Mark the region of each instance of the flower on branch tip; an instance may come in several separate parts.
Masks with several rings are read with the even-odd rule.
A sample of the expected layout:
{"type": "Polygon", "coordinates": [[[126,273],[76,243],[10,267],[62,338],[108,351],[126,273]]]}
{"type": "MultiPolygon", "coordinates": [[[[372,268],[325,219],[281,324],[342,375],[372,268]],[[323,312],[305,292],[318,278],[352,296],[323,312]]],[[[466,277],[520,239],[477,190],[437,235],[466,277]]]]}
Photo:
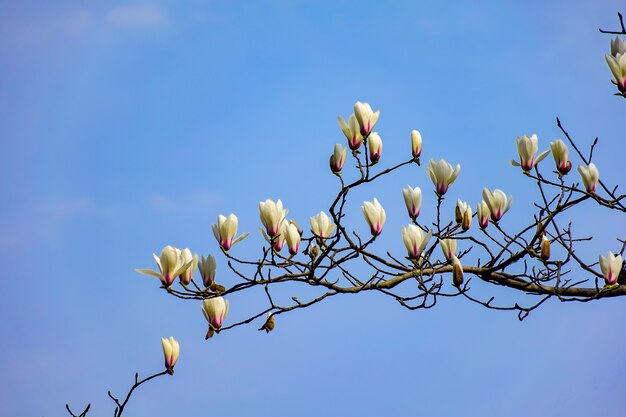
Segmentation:
{"type": "Polygon", "coordinates": [[[167,339],[161,337],[165,360],[165,365],[167,373],[171,375],[174,373],[174,367],[178,359],[179,355],[179,343],[171,336],[167,339]]]}
{"type": "Polygon", "coordinates": [[[421,156],[422,148],[422,137],[419,131],[417,130],[412,130],[411,133],[412,150],[412,154],[414,158],[418,158],[421,156]]]}
{"type": "Polygon", "coordinates": [[[351,114],[348,119],[348,123],[340,116],[338,116],[338,122],[342,131],[346,137],[348,141],[349,148],[352,150],[358,150],[361,145],[363,141],[363,137],[360,132],[360,127],[355,115],[351,114]]]}
{"type": "Polygon", "coordinates": [[[509,195],[508,200],[506,194],[502,191],[496,188],[492,193],[488,188],[484,188],[482,193],[484,202],[486,203],[489,209],[491,218],[492,221],[497,222],[501,219],[506,212],[510,209],[513,197],[509,195]]]}
{"type": "Polygon", "coordinates": [[[448,261],[451,261],[456,255],[457,244],[456,239],[450,238],[448,239],[441,239],[439,240],[440,246],[444,255],[448,261]]]}
{"type": "Polygon", "coordinates": [[[268,198],[265,202],[259,202],[259,208],[260,218],[270,238],[274,238],[279,234],[281,226],[289,210],[283,208],[282,202],[279,198],[276,202],[268,198]]]}
{"type": "Polygon", "coordinates": [[[606,285],[613,285],[617,284],[618,278],[622,269],[623,261],[621,254],[615,255],[610,251],[605,256],[599,255],[599,264],[606,283],[606,285]]]}
{"type": "Polygon", "coordinates": [[[386,214],[384,209],[375,197],[371,202],[367,201],[363,202],[361,207],[365,218],[370,228],[372,236],[377,236],[381,233],[385,223],[386,219],[386,214]]]}
{"type": "Polygon", "coordinates": [[[142,274],[156,277],[160,279],[164,287],[168,288],[174,283],[175,278],[191,267],[193,260],[189,260],[188,262],[184,262],[182,255],[182,251],[170,245],[163,248],[159,257],[153,253],[153,257],[155,260],[159,269],[159,272],[153,270],[145,269],[135,269],[135,271],[142,274]]]}
{"type": "Polygon", "coordinates": [[[617,53],[615,56],[611,55],[605,55],[606,62],[614,78],[614,82],[617,86],[619,91],[623,94],[626,93],[626,53],[617,53]]]}
{"type": "Polygon", "coordinates": [[[213,255],[209,255],[206,257],[202,256],[201,260],[198,265],[200,273],[202,277],[204,286],[207,288],[211,288],[215,281],[216,269],[216,259],[213,255]]]}
{"type": "Polygon", "coordinates": [[[529,137],[525,135],[516,138],[517,149],[520,159],[520,163],[511,159],[510,164],[514,166],[520,166],[524,172],[528,172],[537,164],[547,156],[551,152],[547,150],[536,156],[538,149],[538,139],[536,134],[529,137]]]}
{"type": "Polygon", "coordinates": [[[408,186],[402,190],[405,203],[408,213],[412,220],[415,220],[419,215],[421,210],[422,198],[422,193],[419,187],[412,188],[411,186],[408,186]]]}
{"type": "Polygon", "coordinates": [[[250,233],[244,233],[235,239],[234,236],[236,235],[238,226],[238,218],[232,213],[227,217],[220,214],[218,217],[218,223],[211,226],[215,237],[223,250],[227,251],[236,243],[247,237],[250,233]]]}
{"type": "Polygon", "coordinates": [[[489,207],[486,202],[483,200],[477,205],[477,216],[480,228],[483,229],[487,228],[490,216],[490,211],[489,207]]]}
{"type": "Polygon", "coordinates": [[[193,256],[191,252],[187,247],[181,251],[180,255],[182,262],[186,265],[190,266],[182,271],[179,277],[181,283],[186,286],[190,284],[193,275],[195,271],[198,264],[198,255],[193,253],[193,256]]]}
{"type": "Polygon", "coordinates": [[[557,141],[550,142],[550,146],[555,162],[557,170],[561,176],[566,175],[570,171],[572,166],[571,162],[568,158],[568,149],[564,142],[560,139],[555,140],[557,141]]]}
{"type": "Polygon", "coordinates": [[[470,205],[469,204],[458,199],[457,204],[455,210],[455,218],[457,223],[461,225],[462,229],[466,231],[470,228],[472,220],[473,213],[470,205]]]}
{"type": "Polygon", "coordinates": [[[333,153],[330,157],[330,161],[329,163],[331,171],[336,174],[340,174],[343,168],[347,155],[347,149],[340,144],[335,144],[333,153]]]}
{"type": "Polygon", "coordinates": [[[354,106],[354,114],[357,120],[360,127],[360,132],[364,137],[371,133],[379,117],[380,111],[373,112],[372,108],[368,103],[364,103],[357,101],[354,106]]]}
{"type": "Polygon", "coordinates": [[[611,40],[611,56],[617,57],[615,56],[619,55],[622,55],[626,53],[626,41],[625,41],[619,36],[617,34],[615,38],[611,40]]]}
{"type": "Polygon", "coordinates": [[[463,268],[461,264],[459,259],[455,256],[452,257],[453,275],[453,284],[458,288],[460,288],[464,281],[463,268]]]}
{"type": "Polygon", "coordinates": [[[599,179],[599,172],[594,163],[590,163],[589,165],[579,165],[577,169],[581,177],[584,184],[585,188],[588,193],[595,193],[599,179]]]}
{"type": "Polygon", "coordinates": [[[382,151],[382,140],[377,132],[373,132],[368,136],[369,152],[370,159],[372,163],[377,163],[380,159],[382,151]]]}
{"type": "Polygon", "coordinates": [[[431,231],[424,237],[422,230],[416,225],[410,224],[410,225],[402,227],[402,235],[403,241],[407,250],[409,258],[414,260],[419,258],[429,241],[432,235],[431,231]]]}
{"type": "Polygon", "coordinates": [[[284,234],[290,255],[297,255],[301,241],[301,233],[297,225],[292,221],[285,227],[284,234]]]}
{"type": "Polygon", "coordinates": [[[459,174],[461,168],[459,164],[453,169],[451,164],[442,159],[437,162],[435,162],[432,158],[427,169],[427,173],[436,188],[436,193],[440,196],[445,195],[450,185],[455,181],[459,174]]]}
{"type": "MultiPolygon", "coordinates": [[[[202,303],[202,311],[209,325],[210,331],[217,331],[221,328],[229,310],[229,301],[220,296],[211,298],[204,299],[202,303]]],[[[207,333],[207,338],[211,337],[207,333]]]]}
{"type": "Polygon", "coordinates": [[[323,241],[331,235],[335,229],[336,225],[332,221],[329,216],[326,215],[322,210],[321,212],[314,216],[310,218],[311,230],[320,245],[324,242],[323,241]]]}

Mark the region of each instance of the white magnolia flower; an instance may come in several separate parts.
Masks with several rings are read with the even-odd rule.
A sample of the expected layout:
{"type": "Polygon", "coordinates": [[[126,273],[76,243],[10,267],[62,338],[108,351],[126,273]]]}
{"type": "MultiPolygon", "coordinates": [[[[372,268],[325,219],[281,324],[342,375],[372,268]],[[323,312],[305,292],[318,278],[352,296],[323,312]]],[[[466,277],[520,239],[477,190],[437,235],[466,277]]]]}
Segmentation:
{"type": "Polygon", "coordinates": [[[365,218],[367,222],[370,227],[371,233],[374,237],[381,233],[386,220],[386,214],[384,209],[375,197],[371,202],[367,201],[363,202],[361,207],[365,218]]]}
{"type": "Polygon", "coordinates": [[[494,222],[498,222],[506,212],[510,209],[512,202],[512,197],[513,196],[509,195],[508,200],[505,193],[497,188],[493,192],[486,188],[484,188],[482,193],[484,202],[486,203],[489,208],[491,218],[494,222]]]}
{"type": "Polygon", "coordinates": [[[456,179],[460,171],[460,166],[458,163],[454,169],[453,169],[451,164],[442,159],[436,163],[432,158],[427,169],[427,173],[436,188],[436,192],[439,196],[443,196],[447,191],[449,187],[456,179]]]}
{"type": "Polygon", "coordinates": [[[171,286],[176,277],[180,275],[190,267],[193,261],[191,260],[185,262],[179,249],[169,245],[163,248],[159,257],[153,253],[153,256],[160,271],[156,271],[147,269],[135,269],[135,271],[145,275],[153,276],[159,278],[165,287],[171,286]]]}
{"type": "Polygon", "coordinates": [[[234,244],[242,240],[249,235],[249,233],[245,233],[235,239],[234,236],[236,235],[238,226],[238,218],[232,213],[227,217],[220,214],[218,217],[218,223],[211,226],[216,239],[224,251],[228,251],[234,244]]]}
{"type": "Polygon", "coordinates": [[[608,285],[612,285],[616,284],[620,273],[622,269],[623,261],[622,257],[619,253],[616,257],[612,252],[608,252],[608,254],[603,256],[599,256],[599,264],[606,283],[608,285]]]}
{"type": "Polygon", "coordinates": [[[432,234],[429,230],[428,234],[424,237],[421,229],[417,225],[410,224],[410,225],[402,227],[402,235],[403,241],[408,252],[408,257],[412,259],[418,259],[425,248],[432,234]]]}
{"type": "Polygon", "coordinates": [[[360,132],[364,137],[371,133],[379,117],[380,111],[378,110],[374,113],[369,103],[356,102],[354,106],[354,114],[359,124],[360,128],[360,132]]]}
{"type": "Polygon", "coordinates": [[[165,366],[167,371],[170,375],[174,373],[174,367],[178,359],[180,350],[179,343],[171,336],[167,339],[161,337],[165,360],[165,366]]]}
{"type": "Polygon", "coordinates": [[[599,180],[599,172],[595,165],[596,164],[591,163],[587,166],[579,165],[577,170],[581,176],[587,192],[590,193],[595,193],[599,180]]]}
{"type": "Polygon", "coordinates": [[[516,141],[518,153],[520,157],[520,162],[512,160],[509,162],[514,166],[521,166],[524,172],[528,172],[537,164],[547,156],[551,152],[547,150],[536,156],[538,149],[538,140],[537,135],[534,134],[529,137],[525,135],[517,137],[516,141]]]}

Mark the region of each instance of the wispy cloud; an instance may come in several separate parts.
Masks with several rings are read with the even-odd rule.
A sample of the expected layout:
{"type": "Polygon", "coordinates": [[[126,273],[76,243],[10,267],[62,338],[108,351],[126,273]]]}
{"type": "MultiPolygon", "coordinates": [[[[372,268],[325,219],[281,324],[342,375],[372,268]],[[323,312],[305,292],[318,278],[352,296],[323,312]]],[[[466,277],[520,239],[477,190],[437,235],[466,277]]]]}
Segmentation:
{"type": "Polygon", "coordinates": [[[149,206],[157,211],[168,213],[176,213],[187,212],[193,210],[206,210],[212,208],[222,199],[218,193],[211,191],[202,191],[180,198],[175,198],[159,194],[152,195],[149,200],[149,206]]]}
{"type": "Polygon", "coordinates": [[[78,197],[76,198],[70,198],[44,202],[41,206],[41,210],[43,214],[56,219],[64,219],[94,211],[96,207],[95,203],[90,199],[82,197],[78,197]]]}
{"type": "Polygon", "coordinates": [[[168,20],[166,12],[158,5],[145,3],[146,4],[124,5],[118,6],[110,10],[106,15],[106,21],[113,25],[126,28],[149,28],[162,27],[168,25],[168,20]]]}

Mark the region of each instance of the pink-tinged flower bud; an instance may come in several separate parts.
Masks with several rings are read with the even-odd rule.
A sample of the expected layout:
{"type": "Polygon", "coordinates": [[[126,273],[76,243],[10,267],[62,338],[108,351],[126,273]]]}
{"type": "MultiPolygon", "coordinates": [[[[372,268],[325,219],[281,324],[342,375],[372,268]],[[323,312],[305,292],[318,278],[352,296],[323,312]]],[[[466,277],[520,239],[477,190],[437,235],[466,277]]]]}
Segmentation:
{"type": "Polygon", "coordinates": [[[541,252],[540,250],[541,259],[545,261],[549,260],[551,254],[550,251],[550,241],[544,233],[544,235],[542,235],[541,252]]]}
{"type": "Polygon", "coordinates": [[[377,132],[373,132],[368,136],[369,152],[370,159],[372,163],[377,163],[380,159],[382,151],[382,140],[377,132]]]}
{"type": "Polygon", "coordinates": [[[596,164],[591,163],[587,166],[581,165],[578,166],[578,171],[581,176],[583,182],[588,193],[595,193],[598,184],[599,178],[599,172],[595,165],[596,164]]]}
{"type": "Polygon", "coordinates": [[[330,168],[332,172],[336,174],[340,174],[343,168],[347,155],[347,149],[340,144],[335,144],[334,153],[330,157],[330,168]]]}
{"type": "Polygon", "coordinates": [[[555,162],[557,170],[561,176],[566,175],[571,169],[572,165],[568,158],[568,151],[567,147],[564,142],[560,139],[553,142],[550,142],[550,146],[555,162]]]}
{"type": "Polygon", "coordinates": [[[356,150],[360,147],[363,142],[363,137],[360,132],[360,128],[357,120],[354,114],[349,116],[348,123],[340,116],[338,116],[338,121],[341,128],[348,141],[348,144],[351,150],[356,150]]]}
{"type": "Polygon", "coordinates": [[[536,154],[538,150],[538,140],[537,135],[534,134],[530,137],[524,135],[516,138],[517,149],[520,159],[519,163],[511,159],[510,164],[514,166],[521,166],[524,172],[529,172],[531,169],[548,155],[550,151],[546,150],[536,157],[536,154]]]}
{"type": "Polygon", "coordinates": [[[414,260],[419,258],[427,244],[432,235],[433,234],[429,231],[425,238],[422,231],[418,226],[412,224],[410,225],[402,227],[402,235],[403,241],[407,250],[409,258],[414,260]]]}
{"type": "Polygon", "coordinates": [[[211,298],[207,299],[204,299],[202,305],[202,310],[211,330],[217,331],[223,326],[223,322],[227,315],[229,310],[229,301],[224,299],[220,296],[211,298]]]}
{"type": "Polygon", "coordinates": [[[458,199],[455,211],[455,218],[458,224],[461,224],[462,230],[468,230],[471,225],[473,213],[470,205],[469,204],[458,199]]]}
{"type": "Polygon", "coordinates": [[[436,193],[440,196],[445,195],[450,185],[455,181],[459,174],[461,165],[457,164],[454,170],[451,165],[446,161],[442,159],[436,163],[432,158],[427,169],[427,173],[436,188],[436,193]]]}
{"type": "Polygon", "coordinates": [[[299,248],[301,241],[301,236],[300,231],[297,225],[293,221],[285,227],[284,233],[287,244],[289,252],[292,256],[298,254],[299,248]]]}
{"type": "Polygon", "coordinates": [[[606,285],[615,285],[622,269],[623,261],[622,257],[619,253],[616,257],[612,252],[608,252],[608,254],[604,256],[599,256],[599,264],[606,283],[606,285]]]}
{"type": "Polygon", "coordinates": [[[407,186],[407,188],[404,188],[402,191],[405,203],[408,213],[412,220],[414,220],[419,216],[421,208],[422,200],[422,193],[419,187],[412,188],[411,186],[407,186]]]}
{"type": "Polygon", "coordinates": [[[153,255],[159,269],[159,272],[153,270],[145,269],[135,269],[135,271],[145,275],[153,276],[160,279],[164,287],[168,288],[174,283],[175,278],[191,267],[193,261],[192,260],[185,262],[182,256],[182,252],[178,249],[169,245],[164,247],[159,257],[154,254],[153,255]]]}
{"type": "Polygon", "coordinates": [[[227,251],[236,243],[247,237],[250,233],[245,233],[236,238],[233,237],[237,234],[238,220],[236,216],[232,213],[227,217],[220,215],[218,217],[218,223],[211,226],[215,237],[223,250],[227,251]]]}
{"type": "Polygon", "coordinates": [[[454,255],[452,259],[453,273],[453,283],[457,288],[461,287],[464,281],[463,269],[459,259],[455,256],[454,255]]]}
{"type": "Polygon", "coordinates": [[[614,78],[614,82],[617,86],[619,91],[622,93],[626,93],[626,53],[619,54],[619,53],[615,56],[609,55],[605,55],[606,61],[614,78]]]}
{"type": "Polygon", "coordinates": [[[448,261],[451,261],[455,256],[456,258],[456,252],[457,246],[456,239],[450,238],[448,239],[441,239],[439,240],[440,246],[444,255],[448,261]]]}
{"type": "Polygon", "coordinates": [[[357,101],[354,106],[354,114],[357,120],[360,127],[360,131],[361,135],[366,136],[372,132],[375,125],[378,120],[380,112],[379,111],[373,112],[371,107],[368,103],[364,103],[357,101]]]}
{"type": "Polygon", "coordinates": [[[206,288],[210,288],[214,284],[215,280],[216,270],[216,259],[213,255],[209,255],[205,258],[203,255],[198,266],[203,280],[203,283],[206,288]]]}
{"type": "Polygon", "coordinates": [[[164,353],[165,361],[165,366],[168,374],[172,375],[174,372],[174,367],[178,359],[180,350],[178,342],[171,336],[168,339],[162,338],[162,345],[164,353]]]}
{"type": "Polygon", "coordinates": [[[312,233],[314,234],[319,245],[322,245],[325,239],[331,236],[336,227],[336,226],[326,214],[322,211],[315,216],[310,218],[311,228],[312,233]]]}
{"type": "Polygon", "coordinates": [[[363,202],[361,207],[365,218],[370,228],[372,236],[376,236],[381,233],[386,220],[386,214],[384,209],[375,197],[371,202],[367,201],[363,202]]]}
{"type": "Polygon", "coordinates": [[[483,229],[487,228],[490,216],[490,212],[489,207],[485,201],[483,200],[478,204],[477,209],[477,216],[480,228],[483,229]]]}
{"type": "Polygon", "coordinates": [[[412,150],[412,154],[414,158],[418,158],[421,156],[422,148],[422,138],[420,132],[417,130],[412,130],[411,132],[412,150]]]}
{"type": "Polygon", "coordinates": [[[260,202],[259,205],[260,218],[270,238],[277,236],[280,231],[280,228],[289,210],[283,208],[283,204],[279,198],[276,202],[268,198],[265,202],[260,202]]]}
{"type": "Polygon", "coordinates": [[[189,265],[189,267],[183,270],[179,276],[181,283],[186,286],[190,284],[193,274],[195,271],[198,264],[198,254],[192,254],[188,248],[184,248],[181,252],[180,256],[182,261],[185,265],[189,265]]]}
{"type": "Polygon", "coordinates": [[[506,212],[510,209],[512,202],[512,197],[510,194],[508,199],[503,191],[496,189],[493,192],[486,188],[484,188],[482,193],[484,202],[486,203],[489,208],[491,218],[494,222],[498,222],[506,212]]]}

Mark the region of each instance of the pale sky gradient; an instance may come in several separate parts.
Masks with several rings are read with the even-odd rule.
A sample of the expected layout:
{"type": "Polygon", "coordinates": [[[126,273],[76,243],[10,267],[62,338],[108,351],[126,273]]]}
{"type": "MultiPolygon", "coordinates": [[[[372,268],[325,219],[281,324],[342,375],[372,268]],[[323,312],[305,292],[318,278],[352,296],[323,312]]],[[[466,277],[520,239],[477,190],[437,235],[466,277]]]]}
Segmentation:
{"type": "MultiPolygon", "coordinates": [[[[593,157],[606,184],[624,184],[623,152],[625,100],[616,98],[605,59],[610,38],[597,32],[598,27],[615,28],[621,1],[485,2],[257,1],[34,2],[0,0],[0,225],[0,261],[4,268],[4,287],[0,295],[0,416],[63,416],[66,401],[76,409],[92,402],[90,417],[113,415],[106,391],[125,394],[136,370],[144,376],[162,369],[161,337],[173,335],[182,345],[175,376],[160,379],[140,390],[128,407],[128,416],[528,416],[623,416],[626,405],[622,387],[626,372],[626,334],[621,327],[626,308],[623,298],[583,304],[549,302],[521,324],[515,314],[490,311],[459,298],[443,300],[433,310],[409,312],[381,294],[335,297],[325,304],[279,317],[275,333],[256,332],[261,323],[227,332],[205,343],[206,324],[198,304],[167,297],[154,279],[136,274],[134,268],[154,267],[151,254],[170,244],[204,254],[219,252],[209,227],[218,214],[237,213],[241,230],[253,235],[233,249],[240,257],[257,258],[259,243],[258,201],[281,198],[299,224],[329,205],[338,185],[327,164],[334,143],[346,141],[336,123],[338,113],[347,118],[356,99],[382,110],[378,129],[384,141],[382,166],[408,158],[410,129],[420,129],[424,138],[424,160],[444,158],[463,167],[450,192],[448,210],[458,196],[476,205],[483,187],[502,188],[516,198],[505,222],[511,229],[527,220],[535,194],[532,184],[507,162],[516,155],[514,140],[517,135],[538,133],[541,150],[560,135],[554,120],[558,116],[582,147],[601,138],[593,157]]],[[[376,196],[387,209],[389,221],[376,247],[403,255],[399,229],[406,222],[400,189],[408,184],[424,189],[424,216],[433,216],[432,186],[423,168],[410,167],[355,195],[349,207],[356,230],[366,231],[358,205],[376,196]]],[[[579,234],[595,236],[579,253],[592,263],[600,253],[620,250],[615,238],[624,237],[625,221],[588,205],[571,213],[579,234]]],[[[231,296],[231,323],[265,306],[262,292],[231,296]]],[[[219,254],[218,279],[226,285],[236,282],[219,254]]],[[[510,291],[491,288],[492,293],[506,300],[510,291]]]]}

